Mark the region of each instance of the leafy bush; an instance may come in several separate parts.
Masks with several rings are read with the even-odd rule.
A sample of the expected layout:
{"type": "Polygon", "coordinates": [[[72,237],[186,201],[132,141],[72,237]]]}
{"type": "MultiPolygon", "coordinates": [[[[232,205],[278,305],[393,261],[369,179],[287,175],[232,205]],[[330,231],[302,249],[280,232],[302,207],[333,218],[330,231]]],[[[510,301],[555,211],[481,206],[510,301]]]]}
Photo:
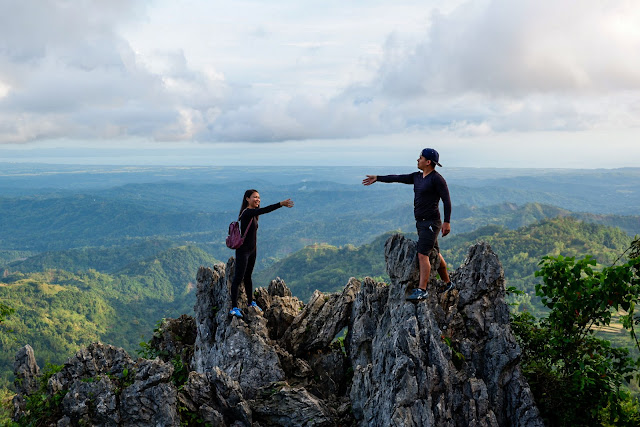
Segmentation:
{"type": "MultiPolygon", "coordinates": [[[[609,341],[596,338],[593,326],[609,326],[613,314],[622,309],[628,313],[623,323],[635,338],[634,325],[639,324],[633,309],[640,299],[640,277],[638,273],[640,258],[635,257],[623,265],[606,267],[600,271],[594,270],[595,260],[588,256],[577,261],[572,257],[546,257],[540,263],[541,268],[535,275],[542,278],[542,283],[536,285],[536,292],[549,312],[548,316],[539,320],[527,312],[513,314],[512,326],[522,348],[523,368],[543,417],[549,426],[600,425],[640,425],[639,403],[628,391],[626,385],[631,379],[640,377],[640,360],[633,360],[627,348],[614,348],[609,341]]],[[[631,249],[640,247],[640,242],[637,238],[632,244],[631,249]]]]}

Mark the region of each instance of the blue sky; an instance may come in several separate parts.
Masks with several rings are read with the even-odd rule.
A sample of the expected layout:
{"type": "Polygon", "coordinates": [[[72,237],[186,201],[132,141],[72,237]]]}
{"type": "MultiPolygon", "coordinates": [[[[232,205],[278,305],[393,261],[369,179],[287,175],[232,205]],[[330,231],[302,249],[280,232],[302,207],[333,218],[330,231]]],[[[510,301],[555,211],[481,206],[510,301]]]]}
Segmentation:
{"type": "Polygon", "coordinates": [[[636,1],[562,0],[396,1],[213,1],[209,0],[157,1],[0,1],[0,161],[44,161],[69,163],[263,165],[412,165],[421,148],[431,145],[440,151],[443,165],[483,167],[560,167],[583,168],[640,166],[640,3],[636,1]]]}

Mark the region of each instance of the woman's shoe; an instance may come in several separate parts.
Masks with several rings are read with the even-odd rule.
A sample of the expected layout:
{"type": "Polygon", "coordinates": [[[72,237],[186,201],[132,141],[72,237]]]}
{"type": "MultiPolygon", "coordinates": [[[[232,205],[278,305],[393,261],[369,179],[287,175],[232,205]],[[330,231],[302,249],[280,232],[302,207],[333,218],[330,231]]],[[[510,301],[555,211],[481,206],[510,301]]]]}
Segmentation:
{"type": "Polygon", "coordinates": [[[263,310],[259,307],[255,301],[252,301],[250,305],[250,307],[254,307],[255,308],[259,311],[262,312],[263,310]]]}
{"type": "Polygon", "coordinates": [[[229,315],[234,316],[239,318],[243,318],[243,316],[241,312],[238,307],[234,307],[230,310],[229,315]]]}

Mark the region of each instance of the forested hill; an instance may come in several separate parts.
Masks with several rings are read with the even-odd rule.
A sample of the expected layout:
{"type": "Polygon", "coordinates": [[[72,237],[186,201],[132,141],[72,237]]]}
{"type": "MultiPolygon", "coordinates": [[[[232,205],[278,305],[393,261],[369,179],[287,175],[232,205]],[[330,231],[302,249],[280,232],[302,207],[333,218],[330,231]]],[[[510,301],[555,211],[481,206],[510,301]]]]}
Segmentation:
{"type": "Polygon", "coordinates": [[[10,271],[31,272],[37,272],[52,269],[57,269],[71,271],[83,271],[94,269],[104,273],[114,273],[132,263],[142,261],[170,248],[178,246],[180,244],[164,239],[145,239],[140,241],[136,241],[129,245],[110,247],[86,247],[62,251],[53,251],[45,252],[28,257],[24,257],[12,262],[5,265],[10,271]]]}
{"type": "Polygon", "coordinates": [[[219,261],[195,246],[180,246],[161,251],[149,258],[134,262],[112,274],[103,273],[92,269],[82,271],[48,270],[44,272],[10,272],[0,280],[0,300],[16,310],[3,324],[3,328],[14,330],[9,334],[0,334],[0,373],[5,382],[10,377],[15,350],[29,343],[38,353],[43,355],[43,362],[60,363],[73,354],[77,349],[94,341],[100,341],[123,347],[134,354],[139,347],[139,342],[148,340],[157,322],[164,317],[177,317],[182,314],[192,312],[195,299],[195,276],[199,266],[211,266],[219,261]]]}
{"type": "Polygon", "coordinates": [[[387,282],[388,277],[385,271],[384,250],[384,245],[388,237],[394,233],[390,232],[377,237],[370,243],[357,247],[353,245],[346,245],[341,247],[325,244],[316,244],[308,246],[281,260],[266,269],[254,274],[254,286],[268,286],[269,282],[276,277],[282,277],[295,295],[305,302],[317,288],[323,292],[336,292],[342,290],[350,277],[373,277],[387,282]]]}
{"type": "MultiPolygon", "coordinates": [[[[470,245],[479,241],[487,241],[498,255],[504,267],[508,286],[514,286],[528,293],[520,300],[527,304],[534,293],[534,273],[541,258],[546,255],[582,256],[590,253],[603,265],[610,265],[623,252],[627,249],[632,239],[620,229],[581,221],[570,217],[560,217],[553,219],[547,219],[513,230],[497,225],[486,226],[472,232],[452,235],[439,239],[441,250],[452,271],[463,262],[470,245]]],[[[264,286],[272,279],[278,276],[284,279],[294,294],[305,301],[316,288],[327,293],[342,289],[350,276],[361,277],[368,276],[386,278],[384,267],[384,243],[389,234],[384,234],[371,243],[358,247],[348,246],[313,245],[293,254],[254,276],[254,282],[264,286]]],[[[413,232],[408,237],[417,238],[413,232]]]]}
{"type": "Polygon", "coordinates": [[[472,231],[487,225],[500,225],[510,229],[516,229],[544,219],[559,217],[572,217],[586,222],[620,228],[631,236],[640,234],[640,216],[585,213],[587,212],[574,212],[551,205],[538,203],[529,203],[522,205],[511,203],[503,203],[498,205],[486,206],[456,206],[454,218],[452,220],[456,232],[465,232],[472,231]]]}

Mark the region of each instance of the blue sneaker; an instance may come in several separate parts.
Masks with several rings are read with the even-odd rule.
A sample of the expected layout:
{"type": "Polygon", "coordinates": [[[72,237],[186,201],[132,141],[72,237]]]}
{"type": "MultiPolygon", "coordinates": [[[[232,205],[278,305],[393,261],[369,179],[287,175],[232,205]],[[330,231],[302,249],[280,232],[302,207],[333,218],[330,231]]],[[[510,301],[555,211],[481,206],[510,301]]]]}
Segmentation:
{"type": "Polygon", "coordinates": [[[407,302],[408,301],[412,301],[416,302],[418,301],[425,300],[428,296],[428,292],[419,288],[415,288],[410,295],[406,297],[407,302]]]}
{"type": "Polygon", "coordinates": [[[252,301],[250,305],[250,307],[254,307],[255,308],[259,311],[262,312],[263,310],[259,307],[255,301],[252,301]]]}
{"type": "Polygon", "coordinates": [[[239,318],[243,318],[243,316],[241,312],[238,307],[233,307],[231,311],[230,309],[229,315],[234,316],[239,318]]]}

